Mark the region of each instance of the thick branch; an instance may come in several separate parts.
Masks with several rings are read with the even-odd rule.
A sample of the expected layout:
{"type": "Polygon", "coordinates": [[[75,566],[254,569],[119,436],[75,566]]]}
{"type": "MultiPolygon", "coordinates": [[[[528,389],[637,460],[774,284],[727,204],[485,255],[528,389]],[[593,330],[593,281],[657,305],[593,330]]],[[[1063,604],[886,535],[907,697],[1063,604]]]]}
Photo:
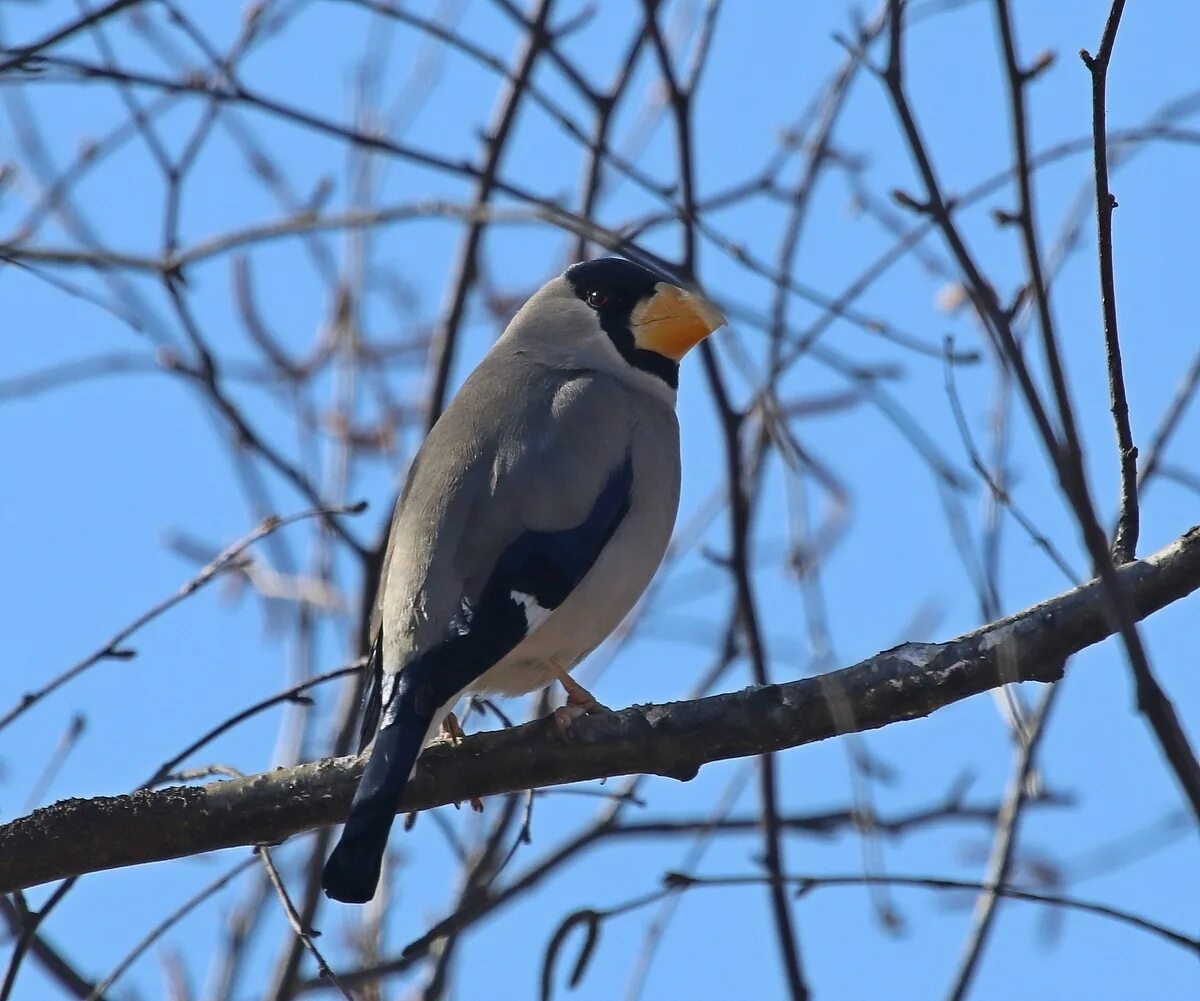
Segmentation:
{"type": "MultiPolygon", "coordinates": [[[[1012,681],[1057,681],[1065,658],[1114,633],[1103,588],[1095,581],[943,644],[905,644],[843,670],[818,677],[673,704],[642,706],[576,720],[565,742],[547,720],[471,737],[457,748],[435,745],[424,754],[401,809],[407,811],[529,788],[646,772],[688,781],[704,763],[791,748],[846,732],[859,732],[914,718],[1012,681]]],[[[283,839],[342,820],[359,774],[359,760],[347,756],[199,787],[181,787],[117,797],[66,800],[0,827],[0,893],[88,872],[283,839]]],[[[1139,620],[1200,588],[1200,526],[1153,555],[1117,571],[1139,620]]]]}

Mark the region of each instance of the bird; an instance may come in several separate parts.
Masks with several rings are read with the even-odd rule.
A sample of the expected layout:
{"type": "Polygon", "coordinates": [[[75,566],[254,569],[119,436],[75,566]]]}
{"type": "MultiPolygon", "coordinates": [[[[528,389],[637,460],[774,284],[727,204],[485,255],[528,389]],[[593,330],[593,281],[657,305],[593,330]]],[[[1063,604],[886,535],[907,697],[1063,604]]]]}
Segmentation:
{"type": "Polygon", "coordinates": [[[703,295],[621,257],[577,262],[540,288],[520,309],[436,421],[414,459],[393,513],[370,626],[370,675],[360,752],[371,749],[340,837],[323,870],[322,887],[328,898],[364,904],[375,894],[393,820],[421,750],[443,729],[462,736],[451,710],[465,694],[517,696],[560,681],[567,693],[566,718],[604,708],[568,673],[613,631],[642,595],[666,553],[680,501],[680,434],[675,409],[680,360],[726,320],[703,295]]]}

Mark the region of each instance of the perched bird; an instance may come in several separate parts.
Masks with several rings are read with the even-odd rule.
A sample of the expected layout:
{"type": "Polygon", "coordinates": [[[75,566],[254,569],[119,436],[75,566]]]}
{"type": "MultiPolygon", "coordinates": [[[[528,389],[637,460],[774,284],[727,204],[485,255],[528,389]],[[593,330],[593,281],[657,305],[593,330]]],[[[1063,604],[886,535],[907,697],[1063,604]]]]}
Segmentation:
{"type": "Polygon", "coordinates": [[[599,706],[568,673],[618,625],[645,590],[665,552],[676,518],[680,480],[679,433],[674,408],[680,359],[725,320],[707,301],[624,259],[601,259],[576,264],[541,288],[521,309],[430,431],[413,463],[393,517],[371,628],[374,682],[362,733],[375,741],[341,836],[324,869],[322,884],[329,898],[366,903],[375,893],[391,824],[420,751],[444,722],[457,726],[449,712],[464,693],[518,695],[560,681],[575,713],[599,706]]]}

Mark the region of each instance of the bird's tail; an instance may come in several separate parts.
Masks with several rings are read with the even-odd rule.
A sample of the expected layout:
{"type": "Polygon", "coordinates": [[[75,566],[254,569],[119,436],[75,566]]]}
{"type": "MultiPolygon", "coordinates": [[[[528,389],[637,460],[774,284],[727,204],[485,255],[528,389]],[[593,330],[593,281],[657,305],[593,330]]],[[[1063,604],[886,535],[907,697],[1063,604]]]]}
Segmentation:
{"type": "Polygon", "coordinates": [[[421,749],[431,721],[416,711],[410,691],[396,694],[401,703],[394,717],[380,729],[355,795],[340,839],[325,865],[322,877],[322,887],[329,898],[349,903],[365,903],[373,897],[379,878],[390,830],[406,785],[421,749]]]}

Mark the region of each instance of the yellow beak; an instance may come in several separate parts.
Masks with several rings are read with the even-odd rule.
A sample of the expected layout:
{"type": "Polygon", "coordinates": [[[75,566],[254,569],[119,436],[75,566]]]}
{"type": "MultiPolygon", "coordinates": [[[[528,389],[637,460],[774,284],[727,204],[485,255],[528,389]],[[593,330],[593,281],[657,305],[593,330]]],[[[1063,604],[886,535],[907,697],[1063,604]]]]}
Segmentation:
{"type": "Polygon", "coordinates": [[[693,347],[726,322],[724,316],[710,303],[700,296],[666,282],[658,282],[652,296],[635,307],[629,320],[637,348],[653,351],[677,362],[693,347]]]}

